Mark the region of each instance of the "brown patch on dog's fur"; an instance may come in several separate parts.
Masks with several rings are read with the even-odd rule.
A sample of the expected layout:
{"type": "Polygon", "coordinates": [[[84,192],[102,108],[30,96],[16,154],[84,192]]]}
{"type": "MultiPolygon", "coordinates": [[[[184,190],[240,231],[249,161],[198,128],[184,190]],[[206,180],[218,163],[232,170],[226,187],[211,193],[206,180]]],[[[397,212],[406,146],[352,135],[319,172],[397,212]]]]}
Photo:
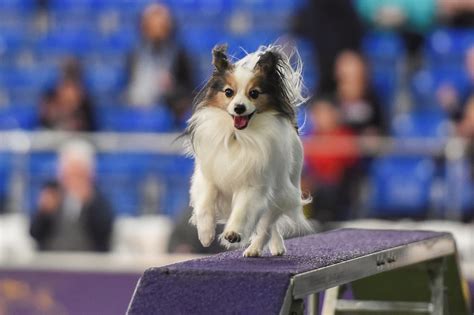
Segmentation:
{"type": "Polygon", "coordinates": [[[234,92],[237,92],[237,84],[233,75],[231,71],[228,71],[222,74],[215,74],[211,80],[212,82],[206,94],[205,101],[206,99],[205,106],[209,106],[216,107],[226,110],[227,106],[231,102],[233,97],[227,98],[224,91],[227,87],[231,88],[234,92]]]}
{"type": "Polygon", "coordinates": [[[246,95],[249,99],[255,106],[257,110],[257,113],[260,113],[268,111],[275,111],[275,108],[273,107],[271,102],[272,100],[270,96],[264,89],[264,85],[265,77],[257,72],[255,76],[249,82],[246,88],[246,95]],[[253,90],[258,90],[260,94],[257,99],[252,99],[249,94],[253,90]]]}

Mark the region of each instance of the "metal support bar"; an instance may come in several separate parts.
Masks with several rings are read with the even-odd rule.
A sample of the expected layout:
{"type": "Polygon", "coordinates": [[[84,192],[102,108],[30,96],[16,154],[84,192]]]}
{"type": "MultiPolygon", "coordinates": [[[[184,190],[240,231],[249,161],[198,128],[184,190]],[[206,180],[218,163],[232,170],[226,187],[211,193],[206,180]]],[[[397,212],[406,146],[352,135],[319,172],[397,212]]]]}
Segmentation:
{"type": "Polygon", "coordinates": [[[324,301],[323,303],[322,314],[320,315],[335,315],[336,307],[338,299],[339,293],[339,286],[336,286],[325,291],[324,301]]]}
{"type": "Polygon", "coordinates": [[[433,307],[431,314],[434,315],[444,315],[444,305],[446,296],[445,293],[444,278],[445,264],[445,260],[444,258],[439,261],[435,262],[434,261],[430,267],[430,276],[431,284],[430,282],[431,292],[431,300],[433,307]]]}
{"type": "Polygon", "coordinates": [[[369,301],[337,300],[336,310],[340,312],[405,312],[427,314],[431,313],[434,306],[430,303],[418,302],[403,302],[373,301],[369,301]]]}
{"type": "Polygon", "coordinates": [[[308,295],[307,301],[307,305],[308,315],[315,315],[319,314],[319,300],[320,296],[319,293],[315,293],[308,295]]]}

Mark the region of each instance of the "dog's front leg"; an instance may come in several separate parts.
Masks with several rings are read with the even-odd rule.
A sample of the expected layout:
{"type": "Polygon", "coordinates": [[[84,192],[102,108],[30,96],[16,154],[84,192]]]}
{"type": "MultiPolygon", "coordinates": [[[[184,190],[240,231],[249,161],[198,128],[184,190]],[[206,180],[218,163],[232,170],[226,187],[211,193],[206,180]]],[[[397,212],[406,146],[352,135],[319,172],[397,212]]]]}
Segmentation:
{"type": "Polygon", "coordinates": [[[216,200],[218,192],[216,187],[205,178],[199,170],[197,170],[193,178],[191,189],[191,197],[192,205],[194,208],[194,216],[193,220],[197,227],[199,240],[204,247],[209,247],[215,237],[216,219],[216,200]]]}
{"type": "Polygon", "coordinates": [[[232,204],[232,211],[222,235],[223,238],[230,243],[237,243],[244,239],[248,239],[251,234],[255,229],[255,227],[262,213],[265,206],[265,195],[263,190],[252,187],[247,187],[235,192],[232,204]]]}

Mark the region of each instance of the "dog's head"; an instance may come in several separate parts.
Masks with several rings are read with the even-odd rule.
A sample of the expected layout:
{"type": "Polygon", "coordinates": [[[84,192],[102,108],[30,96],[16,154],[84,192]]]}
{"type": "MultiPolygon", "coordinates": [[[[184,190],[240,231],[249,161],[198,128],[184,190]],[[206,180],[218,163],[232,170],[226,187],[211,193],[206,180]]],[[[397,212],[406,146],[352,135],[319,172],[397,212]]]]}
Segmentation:
{"type": "Polygon", "coordinates": [[[215,107],[227,112],[232,117],[234,126],[237,130],[242,130],[248,127],[254,117],[264,112],[274,112],[288,119],[294,124],[296,123],[295,110],[297,103],[301,97],[301,75],[290,66],[289,59],[280,49],[273,47],[264,47],[253,53],[249,54],[235,63],[232,63],[227,54],[227,45],[219,45],[214,48],[212,52],[214,71],[209,81],[195,101],[196,109],[207,107],[215,107]],[[295,75],[299,75],[295,82],[295,75]]]}

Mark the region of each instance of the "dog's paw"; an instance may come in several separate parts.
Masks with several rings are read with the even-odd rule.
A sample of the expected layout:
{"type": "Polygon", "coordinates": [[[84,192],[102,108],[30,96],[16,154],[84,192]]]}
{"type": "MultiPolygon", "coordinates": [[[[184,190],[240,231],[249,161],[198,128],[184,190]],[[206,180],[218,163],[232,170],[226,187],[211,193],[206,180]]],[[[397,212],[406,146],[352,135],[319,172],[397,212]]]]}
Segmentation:
{"type": "Polygon", "coordinates": [[[243,252],[243,256],[246,257],[260,257],[261,255],[261,250],[260,250],[256,248],[252,248],[254,247],[250,246],[243,252]]]}
{"type": "Polygon", "coordinates": [[[269,249],[272,256],[281,256],[285,254],[286,253],[286,249],[283,243],[275,244],[271,244],[273,243],[269,244],[269,249]]]}
{"type": "Polygon", "coordinates": [[[231,231],[224,232],[223,237],[223,238],[230,243],[238,243],[241,241],[241,237],[240,234],[237,233],[232,231],[231,231]]]}
{"type": "Polygon", "coordinates": [[[198,237],[201,243],[204,247],[209,247],[214,240],[215,236],[215,231],[213,230],[198,230],[198,237]]]}

